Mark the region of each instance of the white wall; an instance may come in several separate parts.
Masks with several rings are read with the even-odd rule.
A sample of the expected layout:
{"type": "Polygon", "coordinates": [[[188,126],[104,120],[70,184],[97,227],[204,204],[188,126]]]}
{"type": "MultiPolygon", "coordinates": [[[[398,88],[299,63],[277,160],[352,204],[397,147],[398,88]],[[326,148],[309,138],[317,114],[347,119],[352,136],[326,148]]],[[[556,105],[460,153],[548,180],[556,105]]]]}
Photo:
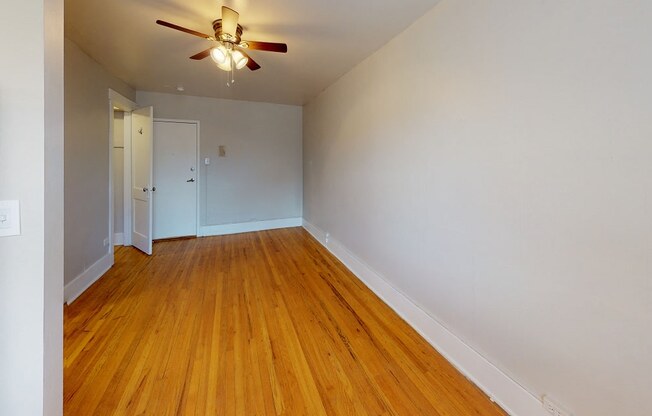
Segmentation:
{"type": "Polygon", "coordinates": [[[113,168],[114,209],[114,233],[118,234],[123,233],[124,227],[124,112],[120,111],[114,111],[113,140],[113,154],[112,158],[113,168]]]}
{"type": "Polygon", "coordinates": [[[647,398],[652,382],[652,122],[652,47],[652,3],[647,1],[579,0],[566,2],[499,0],[489,2],[444,0],[415,24],[338,81],[304,108],[304,218],[327,232],[443,324],[537,396],[549,394],[581,416],[615,415],[642,416],[652,414],[652,404],[647,398]]]}
{"type": "Polygon", "coordinates": [[[155,118],[200,120],[200,153],[202,160],[208,156],[211,160],[210,166],[200,165],[201,184],[200,197],[200,224],[205,226],[301,217],[302,209],[302,108],[297,106],[239,101],[137,91],[137,101],[140,106],[153,105],[155,118]],[[226,157],[218,157],[219,145],[225,145],[226,157]]]}
{"type": "Polygon", "coordinates": [[[0,238],[0,415],[62,415],[62,328],[63,266],[62,262],[63,222],[63,0],[25,0],[3,8],[0,30],[0,53],[2,60],[0,67],[0,200],[19,199],[21,204],[21,236],[0,238]],[[30,22],[30,36],[15,36],[24,31],[25,22],[30,22]]]}
{"type": "Polygon", "coordinates": [[[74,43],[66,39],[65,44],[65,225],[65,282],[68,283],[85,271],[109,252],[109,247],[103,246],[104,239],[109,237],[109,154],[110,150],[108,138],[110,118],[108,96],[108,88],[113,89],[129,99],[135,100],[135,92],[127,84],[107,73],[105,69],[87,55],[74,43]]]}

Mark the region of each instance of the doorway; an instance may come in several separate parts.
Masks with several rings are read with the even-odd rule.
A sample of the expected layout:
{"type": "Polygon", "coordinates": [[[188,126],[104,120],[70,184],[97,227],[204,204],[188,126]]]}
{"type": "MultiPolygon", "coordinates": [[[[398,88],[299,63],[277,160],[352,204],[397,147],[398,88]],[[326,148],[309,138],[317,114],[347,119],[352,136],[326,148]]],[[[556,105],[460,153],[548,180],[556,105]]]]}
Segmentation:
{"type": "Polygon", "coordinates": [[[120,246],[124,244],[124,165],[125,115],[125,111],[116,106],[113,109],[113,135],[112,156],[111,154],[113,172],[112,176],[113,182],[113,246],[120,246]]]}
{"type": "Polygon", "coordinates": [[[113,90],[108,89],[109,104],[109,179],[109,236],[107,243],[109,252],[111,256],[111,264],[113,264],[113,245],[131,245],[131,238],[126,231],[130,229],[131,223],[131,210],[125,208],[124,190],[129,188],[125,187],[125,183],[130,180],[130,170],[124,168],[129,165],[131,158],[130,152],[132,111],[137,108],[137,104],[113,90]]]}
{"type": "Polygon", "coordinates": [[[159,119],[154,119],[154,139],[153,162],[154,178],[153,183],[155,187],[153,210],[153,240],[192,236],[198,235],[198,183],[199,177],[198,173],[199,121],[194,121],[159,119]]]}
{"type": "Polygon", "coordinates": [[[137,108],[137,104],[109,88],[109,165],[110,169],[109,174],[109,235],[104,244],[109,246],[111,266],[114,260],[114,245],[134,246],[148,255],[152,255],[152,200],[151,196],[152,166],[153,107],[137,108]]]}

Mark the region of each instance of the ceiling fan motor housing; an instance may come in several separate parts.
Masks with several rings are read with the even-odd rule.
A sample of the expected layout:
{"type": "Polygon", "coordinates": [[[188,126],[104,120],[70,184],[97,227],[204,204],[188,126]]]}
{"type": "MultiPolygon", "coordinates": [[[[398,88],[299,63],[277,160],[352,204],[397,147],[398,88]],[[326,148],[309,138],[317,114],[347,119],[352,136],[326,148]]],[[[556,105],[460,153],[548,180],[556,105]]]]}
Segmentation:
{"type": "Polygon", "coordinates": [[[241,42],[241,36],[243,32],[242,26],[238,23],[235,37],[230,34],[222,32],[222,19],[218,19],[213,22],[213,27],[215,34],[216,39],[220,40],[224,42],[228,42],[233,43],[237,45],[241,42]]]}

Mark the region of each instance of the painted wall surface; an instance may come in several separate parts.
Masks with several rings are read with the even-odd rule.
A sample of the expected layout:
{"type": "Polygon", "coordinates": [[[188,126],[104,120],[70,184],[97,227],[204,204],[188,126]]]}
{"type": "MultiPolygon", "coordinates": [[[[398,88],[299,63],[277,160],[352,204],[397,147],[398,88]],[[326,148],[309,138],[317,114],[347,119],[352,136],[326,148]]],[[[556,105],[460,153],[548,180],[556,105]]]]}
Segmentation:
{"type": "Polygon", "coordinates": [[[62,415],[62,330],[63,266],[62,262],[63,220],[63,0],[25,0],[3,8],[0,30],[0,54],[2,58],[0,65],[0,200],[20,200],[21,236],[0,237],[0,415],[62,415]],[[15,36],[24,31],[25,22],[30,22],[30,36],[15,36]]]}
{"type": "Polygon", "coordinates": [[[578,0],[566,2],[499,0],[488,2],[444,0],[416,23],[338,81],[304,108],[304,217],[342,243],[416,303],[535,395],[549,394],[580,416],[652,415],[652,404],[647,398],[652,381],[652,87],[649,77],[652,72],[652,3],[645,1],[578,0]]]}
{"type": "Polygon", "coordinates": [[[137,91],[137,101],[140,106],[154,106],[155,118],[200,120],[200,159],[210,158],[210,165],[200,164],[200,224],[204,226],[301,217],[302,209],[302,108],[297,106],[239,101],[137,91]],[[218,157],[220,145],[225,145],[226,157],[218,157]]]}
{"type": "Polygon", "coordinates": [[[103,245],[104,239],[109,237],[109,154],[110,150],[108,137],[110,117],[108,95],[108,88],[113,89],[129,99],[135,100],[135,93],[128,85],[109,74],[96,62],[83,52],[72,42],[66,39],[65,46],[65,283],[71,281],[108,253],[109,248],[103,245]]]}
{"type": "Polygon", "coordinates": [[[113,141],[113,154],[112,158],[113,168],[114,209],[114,233],[123,233],[124,225],[124,112],[120,111],[114,111],[113,141]]]}

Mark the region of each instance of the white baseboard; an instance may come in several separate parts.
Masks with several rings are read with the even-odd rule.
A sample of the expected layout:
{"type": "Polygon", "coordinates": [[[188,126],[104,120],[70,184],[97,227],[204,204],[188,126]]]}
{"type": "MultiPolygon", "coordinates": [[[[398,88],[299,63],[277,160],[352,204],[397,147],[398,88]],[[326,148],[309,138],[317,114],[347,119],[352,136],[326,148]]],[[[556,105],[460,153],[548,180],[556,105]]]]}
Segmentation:
{"type": "Polygon", "coordinates": [[[512,416],[550,416],[544,411],[541,400],[527,390],[490,362],[402,293],[391,285],[385,278],[366,264],[339,242],[331,237],[327,241],[325,232],[303,219],[303,227],[334,255],[368,287],[396,312],[454,366],[488,395],[495,402],[512,416]]]}
{"type": "Polygon", "coordinates": [[[114,257],[113,253],[107,253],[107,254],[70,282],[64,286],[64,301],[68,304],[70,304],[110,269],[114,263],[114,257]]]}
{"type": "Polygon", "coordinates": [[[259,231],[292,227],[298,227],[302,226],[302,218],[289,218],[285,219],[281,219],[231,224],[204,226],[200,227],[199,237],[224,235],[259,231]]]}
{"type": "Polygon", "coordinates": [[[124,245],[124,234],[122,233],[114,233],[114,237],[113,242],[114,246],[120,246],[124,245]]]}

